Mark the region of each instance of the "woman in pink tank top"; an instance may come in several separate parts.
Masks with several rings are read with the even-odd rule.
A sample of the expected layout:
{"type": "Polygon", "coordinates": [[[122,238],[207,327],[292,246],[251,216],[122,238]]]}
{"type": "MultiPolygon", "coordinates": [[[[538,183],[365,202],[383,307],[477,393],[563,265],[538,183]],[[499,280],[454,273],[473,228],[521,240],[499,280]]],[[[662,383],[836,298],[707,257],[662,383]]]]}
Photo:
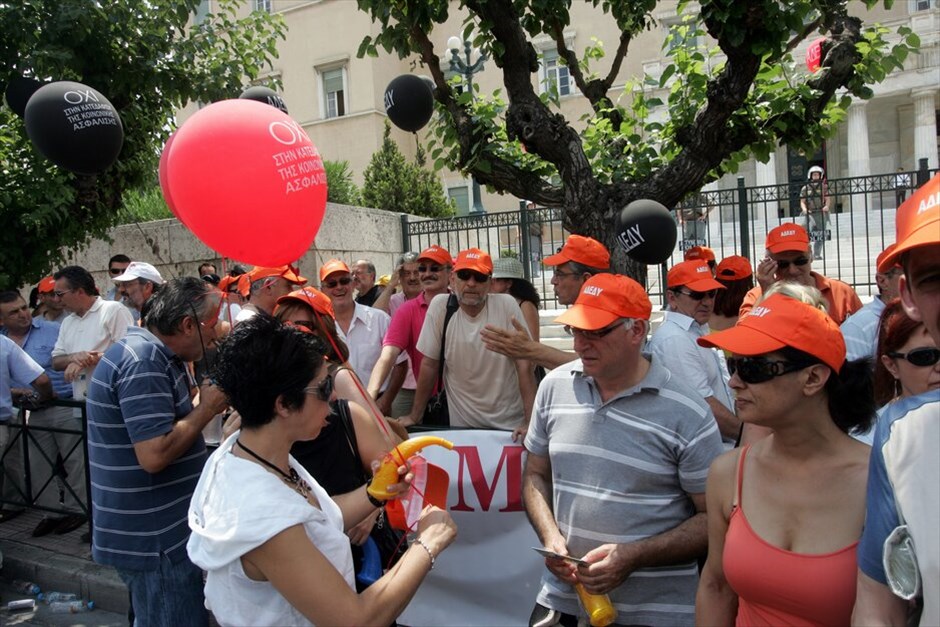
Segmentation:
{"type": "Polygon", "coordinates": [[[701,577],[696,604],[696,620],[699,625],[848,625],[856,597],[856,547],[863,525],[869,447],[848,436],[848,431],[868,429],[875,415],[869,362],[845,362],[845,344],[838,326],[825,312],[778,293],[764,300],[733,328],[698,339],[700,344],[725,349],[734,355],[728,361],[737,414],[743,422],[772,429],[772,434],[743,449],[734,450],[718,458],[711,467],[706,491],[709,539],[708,558],[701,577]]]}

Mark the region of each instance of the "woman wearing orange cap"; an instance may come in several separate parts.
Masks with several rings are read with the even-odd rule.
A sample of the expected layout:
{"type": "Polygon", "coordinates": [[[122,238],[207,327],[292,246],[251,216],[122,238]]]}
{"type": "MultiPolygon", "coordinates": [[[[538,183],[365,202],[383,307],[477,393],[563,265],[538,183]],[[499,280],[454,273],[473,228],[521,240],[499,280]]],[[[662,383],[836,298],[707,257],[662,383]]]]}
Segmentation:
{"type": "Polygon", "coordinates": [[[715,297],[713,313],[708,322],[709,328],[713,331],[720,331],[733,327],[738,319],[740,307],[747,292],[753,288],[753,273],[749,260],[743,256],[733,255],[723,259],[718,265],[715,272],[715,279],[720,283],[725,286],[725,290],[718,290],[715,297]]]}
{"type": "Polygon", "coordinates": [[[848,436],[848,431],[866,431],[874,417],[869,361],[845,362],[845,345],[837,324],[822,311],[778,293],[761,302],[733,328],[698,339],[703,346],[715,346],[733,353],[728,362],[738,418],[747,424],[756,424],[773,430],[770,436],[719,457],[710,468],[706,492],[709,536],[708,557],[699,586],[696,604],[696,623],[703,625],[848,625],[856,597],[856,550],[864,519],[869,447],[848,436]]]}

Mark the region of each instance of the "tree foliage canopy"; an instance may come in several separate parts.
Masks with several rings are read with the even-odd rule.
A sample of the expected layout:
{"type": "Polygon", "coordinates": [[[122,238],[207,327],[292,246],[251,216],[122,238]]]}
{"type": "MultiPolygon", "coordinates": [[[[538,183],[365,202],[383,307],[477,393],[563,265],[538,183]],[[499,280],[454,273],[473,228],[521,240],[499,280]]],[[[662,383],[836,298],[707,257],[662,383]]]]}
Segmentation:
{"type": "Polygon", "coordinates": [[[365,180],[361,194],[363,203],[367,206],[414,215],[437,218],[452,216],[455,212],[454,202],[446,197],[439,181],[434,172],[424,167],[424,151],[419,145],[416,163],[409,163],[390,136],[390,124],[386,121],[383,143],[379,150],[374,153],[364,174],[365,180]]]}
{"type": "MultiPolygon", "coordinates": [[[[809,150],[834,133],[852,98],[871,98],[870,84],[881,81],[920,43],[906,27],[899,28],[900,42],[889,46],[887,29],[877,25],[867,27],[848,13],[846,0],[699,0],[697,13],[683,0],[677,3],[652,0],[587,0],[600,14],[615,22],[621,34],[610,50],[596,40],[579,52],[570,48],[564,34],[571,21],[569,0],[358,0],[359,7],[382,25],[378,34],[364,38],[358,53],[376,55],[380,47],[406,58],[415,54],[434,79],[440,119],[432,131],[437,141],[430,152],[437,166],[456,167],[494,189],[565,210],[565,225],[570,231],[595,237],[611,248],[617,268],[642,278],[646,270],[630,263],[616,247],[612,224],[614,214],[634,199],[651,198],[671,208],[688,193],[732,170],[752,154],[765,162],[778,143],[809,150]],[[447,82],[440,57],[429,35],[437,25],[444,24],[458,7],[465,14],[463,35],[490,57],[503,75],[503,89],[476,101],[447,82]],[[686,16],[681,26],[672,29],[663,50],[669,62],[660,76],[628,80],[623,90],[613,88],[632,41],[656,22],[654,15],[669,8],[676,4],[676,14],[686,16]],[[539,55],[531,40],[548,37],[592,111],[577,129],[559,113],[558,92],[539,93],[532,80],[539,68],[539,55]],[[801,70],[791,54],[800,42],[824,34],[822,68],[813,75],[801,70]],[[652,114],[665,106],[666,118],[652,114]]],[[[870,9],[879,0],[863,0],[870,9]]]]}
{"type": "Polygon", "coordinates": [[[191,101],[209,102],[238,95],[276,55],[275,40],[286,32],[281,18],[261,11],[239,18],[240,0],[218,0],[212,3],[215,13],[206,19],[190,20],[200,6],[200,0],[126,0],[104,3],[93,0],[22,0],[0,4],[0,90],[15,76],[27,76],[41,81],[74,80],[95,88],[106,95],[121,115],[126,139],[117,163],[98,176],[79,176],[56,168],[33,151],[22,123],[6,106],[0,112],[0,286],[14,286],[37,279],[62,259],[61,248],[81,245],[118,222],[125,190],[153,188],[160,149],[171,130],[175,112],[191,101]]]}

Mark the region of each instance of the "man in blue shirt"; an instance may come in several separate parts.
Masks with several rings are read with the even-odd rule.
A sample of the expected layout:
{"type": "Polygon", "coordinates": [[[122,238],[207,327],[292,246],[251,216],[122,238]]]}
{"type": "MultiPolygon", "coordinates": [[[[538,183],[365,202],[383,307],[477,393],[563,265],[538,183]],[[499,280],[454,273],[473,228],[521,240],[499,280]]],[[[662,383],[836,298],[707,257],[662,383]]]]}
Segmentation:
{"type": "Polygon", "coordinates": [[[12,402],[12,385],[13,381],[26,382],[34,388],[37,393],[36,400],[41,401],[52,397],[52,388],[50,380],[41,367],[33,360],[15,343],[4,335],[0,335],[0,455],[3,461],[0,471],[0,496],[3,502],[13,505],[0,511],[0,523],[8,521],[22,513],[23,509],[16,504],[21,503],[25,491],[22,486],[23,468],[20,454],[21,446],[18,436],[19,429],[9,426],[17,417],[12,402]]]}
{"type": "Polygon", "coordinates": [[[220,293],[197,277],[170,280],[149,302],[143,327],[130,327],[126,336],[106,350],[93,373],[87,394],[89,459],[94,519],[92,554],[94,561],[115,567],[128,588],[138,624],[158,627],[207,625],[201,570],[190,562],[186,552],[189,502],[207,457],[202,432],[207,423],[228,405],[223,393],[213,385],[200,386],[200,404],[193,408],[185,362],[199,360],[216,341],[215,327],[220,307],[220,293]]]}
{"type": "MultiPolygon", "coordinates": [[[[77,528],[87,521],[86,508],[84,449],[82,442],[83,425],[81,419],[75,416],[71,407],[37,407],[30,411],[29,427],[46,427],[65,430],[69,432],[31,430],[29,455],[30,479],[34,504],[60,510],[59,491],[61,483],[55,475],[56,458],[61,455],[67,481],[61,486],[64,492],[64,507],[71,513],[66,516],[45,516],[31,534],[36,537],[54,532],[61,535],[77,528]]],[[[59,334],[59,323],[33,317],[25,300],[15,291],[0,292],[0,322],[3,326],[2,333],[11,339],[42,367],[51,380],[56,398],[69,399],[73,396],[71,385],[65,381],[63,373],[52,369],[52,351],[59,334]]]]}

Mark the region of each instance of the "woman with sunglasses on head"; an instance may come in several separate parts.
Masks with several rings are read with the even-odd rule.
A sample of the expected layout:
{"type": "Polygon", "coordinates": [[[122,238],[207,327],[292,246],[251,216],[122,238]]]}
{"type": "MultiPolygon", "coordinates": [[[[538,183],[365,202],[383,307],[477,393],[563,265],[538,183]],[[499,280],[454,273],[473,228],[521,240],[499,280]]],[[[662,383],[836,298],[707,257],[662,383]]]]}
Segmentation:
{"type": "Polygon", "coordinates": [[[869,447],[847,435],[852,430],[867,430],[874,417],[869,361],[845,362],[845,344],[837,324],[821,310],[778,293],[757,304],[734,328],[698,339],[700,344],[732,352],[728,364],[738,417],[745,423],[768,427],[773,433],[758,441],[726,453],[711,464],[706,491],[709,539],[708,558],[701,576],[696,603],[696,622],[702,625],[848,625],[855,600],[856,548],[863,527],[869,447]]]}
{"type": "MultiPolygon", "coordinates": [[[[190,505],[189,520],[192,531],[187,548],[192,561],[207,571],[206,604],[221,625],[389,624],[403,611],[441,551],[451,543],[457,530],[448,514],[432,506],[425,507],[418,524],[418,538],[394,567],[362,594],[356,594],[348,539],[342,532],[382,505],[366,493],[366,486],[333,499],[289,453],[294,442],[316,439],[327,423],[331,390],[324,345],[318,338],[261,314],[237,326],[220,348],[216,379],[241,417],[242,429],[228,438],[205,466],[190,505]]],[[[389,490],[402,491],[406,483],[397,483],[389,490]]]]}

